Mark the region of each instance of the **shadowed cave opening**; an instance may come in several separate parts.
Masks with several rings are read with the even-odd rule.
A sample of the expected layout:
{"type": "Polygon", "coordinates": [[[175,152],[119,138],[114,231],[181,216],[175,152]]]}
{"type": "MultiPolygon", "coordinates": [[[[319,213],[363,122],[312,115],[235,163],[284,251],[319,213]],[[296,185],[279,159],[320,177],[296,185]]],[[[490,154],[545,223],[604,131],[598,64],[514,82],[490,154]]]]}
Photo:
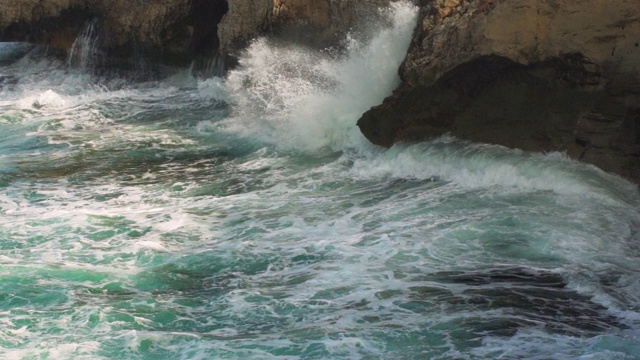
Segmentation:
{"type": "Polygon", "coordinates": [[[220,41],[218,34],[218,25],[229,9],[228,4],[226,0],[192,0],[187,26],[193,29],[193,33],[189,50],[194,72],[199,75],[208,77],[214,75],[221,76],[226,70],[225,57],[219,53],[220,41]]]}
{"type": "Polygon", "coordinates": [[[90,7],[77,7],[73,6],[63,10],[56,16],[43,17],[36,21],[20,21],[8,26],[0,35],[1,41],[14,41],[45,45],[47,56],[56,56],[64,60],[73,50],[75,41],[84,35],[89,24],[94,24],[96,38],[93,42],[103,56],[92,70],[100,73],[120,70],[144,72],[143,78],[163,72],[164,67],[185,67],[193,64],[194,68],[216,73],[224,70],[222,58],[218,54],[220,43],[217,32],[218,25],[230,8],[226,0],[190,0],[183,16],[167,21],[159,33],[159,41],[151,42],[141,40],[133,31],[129,36],[129,40],[124,43],[116,43],[112,41],[113,26],[119,26],[110,21],[108,15],[90,7]]]}
{"type": "Polygon", "coordinates": [[[99,16],[85,8],[71,7],[60,11],[60,15],[48,17],[43,17],[36,21],[31,22],[21,21],[9,25],[5,30],[0,33],[0,39],[4,42],[23,42],[35,44],[47,44],[51,53],[56,53],[61,56],[72,46],[77,36],[82,30],[88,21],[99,16]]]}
{"type": "Polygon", "coordinates": [[[226,0],[218,0],[214,1],[208,0],[193,0],[191,6],[188,25],[193,27],[193,34],[190,51],[194,54],[204,54],[212,51],[216,51],[219,47],[220,43],[217,33],[218,25],[229,9],[228,4],[226,0]]]}

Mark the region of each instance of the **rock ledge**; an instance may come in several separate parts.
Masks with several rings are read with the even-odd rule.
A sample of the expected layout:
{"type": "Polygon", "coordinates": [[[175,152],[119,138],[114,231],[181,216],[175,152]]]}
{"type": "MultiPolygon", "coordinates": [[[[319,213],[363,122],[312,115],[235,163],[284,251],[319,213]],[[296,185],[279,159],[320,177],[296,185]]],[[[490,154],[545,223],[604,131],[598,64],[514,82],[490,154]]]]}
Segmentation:
{"type": "Polygon", "coordinates": [[[400,71],[402,84],[383,104],[368,111],[358,122],[361,131],[373,143],[388,147],[397,142],[424,140],[448,133],[462,139],[496,144],[533,151],[561,151],[576,159],[590,163],[640,183],[640,29],[640,1],[577,0],[423,0],[419,22],[410,48],[400,71]]]}

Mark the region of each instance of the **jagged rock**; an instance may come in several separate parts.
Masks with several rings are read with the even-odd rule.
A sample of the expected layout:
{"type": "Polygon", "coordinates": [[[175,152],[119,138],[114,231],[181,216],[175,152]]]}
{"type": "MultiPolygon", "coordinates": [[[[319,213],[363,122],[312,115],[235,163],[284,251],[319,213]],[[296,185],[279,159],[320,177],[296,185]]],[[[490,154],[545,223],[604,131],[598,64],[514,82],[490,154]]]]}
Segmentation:
{"type": "Polygon", "coordinates": [[[90,22],[98,23],[97,36],[103,49],[116,58],[130,58],[147,53],[155,57],[159,56],[171,62],[180,63],[202,49],[218,48],[216,26],[227,10],[226,0],[163,0],[141,1],[119,0],[104,1],[98,0],[27,0],[7,2],[0,5],[0,33],[2,41],[24,41],[33,43],[50,45],[66,51],[70,51],[76,38],[90,22]]]}
{"type": "Polygon", "coordinates": [[[581,53],[593,63],[602,66],[605,72],[636,73],[640,72],[640,51],[637,46],[640,29],[640,3],[633,1],[582,0],[578,1],[560,0],[432,0],[422,7],[420,27],[401,71],[407,82],[425,84],[431,83],[445,72],[462,63],[483,55],[500,55],[522,64],[528,64],[542,61],[560,54],[581,53]]]}
{"type": "Polygon", "coordinates": [[[448,133],[460,138],[535,151],[564,151],[574,158],[589,162],[638,182],[640,175],[640,1],[580,0],[423,0],[418,24],[408,54],[400,69],[401,85],[383,104],[365,113],[358,123],[363,134],[374,143],[387,147],[397,142],[428,139],[448,133]]]}
{"type": "Polygon", "coordinates": [[[220,39],[220,48],[224,51],[231,51],[239,49],[257,34],[269,29],[273,16],[273,0],[237,0],[233,1],[229,1],[229,10],[218,26],[218,35],[220,39]]]}
{"type": "Polygon", "coordinates": [[[159,60],[167,64],[186,65],[199,57],[209,58],[216,53],[232,53],[242,48],[251,39],[260,34],[272,32],[279,36],[324,45],[335,40],[335,34],[349,29],[363,13],[374,13],[373,9],[383,4],[388,4],[388,0],[146,0],[20,0],[0,3],[0,41],[23,41],[52,46],[67,52],[71,50],[76,39],[90,23],[97,28],[99,46],[113,62],[123,62],[140,57],[159,60]]]}
{"type": "Polygon", "coordinates": [[[322,1],[298,0],[273,0],[274,5],[273,9],[274,19],[273,23],[275,36],[291,41],[301,42],[322,48],[332,46],[348,32],[356,32],[352,35],[357,36],[358,28],[369,22],[378,22],[382,19],[375,10],[390,4],[390,0],[326,0],[322,1]]]}

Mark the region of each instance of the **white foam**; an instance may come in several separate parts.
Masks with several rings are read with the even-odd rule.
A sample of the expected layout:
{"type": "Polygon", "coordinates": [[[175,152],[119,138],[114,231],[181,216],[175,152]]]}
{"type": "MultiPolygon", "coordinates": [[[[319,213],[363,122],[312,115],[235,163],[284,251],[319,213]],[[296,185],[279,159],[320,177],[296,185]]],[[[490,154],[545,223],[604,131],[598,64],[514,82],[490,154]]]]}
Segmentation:
{"type": "Polygon", "coordinates": [[[43,108],[51,108],[58,109],[66,107],[67,102],[64,97],[54,91],[50,89],[42,93],[36,95],[28,96],[17,102],[18,107],[25,109],[34,109],[39,110],[43,108]]]}
{"type": "Polygon", "coordinates": [[[212,98],[219,101],[228,102],[230,101],[226,86],[223,79],[216,77],[202,80],[198,80],[197,87],[198,91],[192,95],[201,98],[205,97],[208,98],[212,98]]]}
{"type": "Polygon", "coordinates": [[[47,315],[48,308],[25,313],[0,312],[0,339],[30,350],[0,350],[1,357],[97,358],[100,353],[145,357],[147,345],[170,356],[273,358],[279,353],[315,348],[309,357],[342,358],[384,358],[394,353],[419,358],[419,351],[441,352],[443,357],[527,357],[548,350],[551,355],[583,356],[634,353],[634,332],[585,339],[546,333],[522,332],[511,338],[486,338],[482,348],[455,348],[455,320],[502,318],[504,308],[480,310],[464,301],[469,285],[429,279],[433,273],[500,266],[536,266],[568,276],[569,288],[590,297],[637,328],[638,254],[633,246],[639,221],[637,190],[627,182],[556,154],[541,155],[443,138],[429,143],[400,145],[388,150],[365,145],[354,124],[359,114],[393,87],[400,46],[413,26],[416,9],[402,2],[394,6],[395,26],[376,36],[371,46],[352,42],[348,56],[338,59],[297,48],[279,47],[260,40],[250,50],[248,64],[225,83],[220,79],[196,80],[186,73],[148,87],[113,90],[83,85],[80,76],[52,87],[50,78],[9,96],[35,99],[53,88],[52,103],[37,110],[25,102],[35,124],[28,124],[30,136],[46,136],[50,144],[70,144],[62,151],[25,156],[21,165],[32,172],[21,173],[0,194],[0,231],[15,243],[0,252],[1,273],[11,279],[35,279],[36,289],[68,299],[47,315]],[[187,135],[188,126],[155,126],[151,122],[173,121],[162,116],[223,99],[235,102],[234,115],[225,123],[226,129],[302,151],[285,151],[270,144],[256,151],[238,150],[243,144],[219,144],[187,135]],[[163,149],[161,164],[94,174],[94,167],[70,176],[45,177],[33,163],[65,160],[114,161],[106,156],[141,148],[163,149]],[[610,271],[624,274],[612,290],[603,288],[597,275],[610,271]],[[205,150],[205,160],[172,159],[172,153],[205,150]],[[207,157],[211,149],[230,151],[219,159],[207,157]],[[443,333],[448,333],[437,349],[428,347],[443,333]],[[307,153],[328,147],[342,154],[307,153]],[[436,290],[434,295],[419,293],[417,286],[436,290]],[[56,333],[74,329],[64,340],[56,333]],[[296,70],[298,60],[309,66],[296,70]],[[25,329],[23,320],[35,320],[25,329]],[[187,326],[193,333],[176,331],[187,326]]]}
{"type": "Polygon", "coordinates": [[[19,206],[18,204],[6,196],[4,195],[0,195],[0,213],[8,213],[13,211],[17,209],[19,206]]]}
{"type": "Polygon", "coordinates": [[[471,143],[445,137],[434,141],[409,145],[397,145],[389,150],[372,150],[363,153],[363,157],[356,159],[351,174],[359,178],[368,178],[386,176],[409,179],[428,179],[435,178],[453,182],[466,188],[485,188],[498,187],[505,190],[524,191],[552,191],[559,194],[579,196],[590,196],[610,200],[640,203],[638,196],[629,198],[628,194],[635,192],[636,186],[616,176],[607,174],[596,168],[569,159],[564,155],[558,153],[544,154],[528,153],[499,146],[471,143]]]}
{"type": "Polygon", "coordinates": [[[363,112],[382,101],[400,83],[396,72],[408,48],[418,9],[407,1],[392,3],[387,15],[392,19],[392,27],[382,30],[370,43],[362,44],[352,40],[348,46],[348,51],[344,58],[333,58],[328,54],[300,47],[273,44],[264,39],[255,41],[240,60],[240,67],[229,74],[227,84],[235,103],[233,115],[226,123],[227,130],[258,138],[284,146],[307,151],[313,151],[326,147],[336,150],[361,143],[363,139],[355,123],[363,112]]]}

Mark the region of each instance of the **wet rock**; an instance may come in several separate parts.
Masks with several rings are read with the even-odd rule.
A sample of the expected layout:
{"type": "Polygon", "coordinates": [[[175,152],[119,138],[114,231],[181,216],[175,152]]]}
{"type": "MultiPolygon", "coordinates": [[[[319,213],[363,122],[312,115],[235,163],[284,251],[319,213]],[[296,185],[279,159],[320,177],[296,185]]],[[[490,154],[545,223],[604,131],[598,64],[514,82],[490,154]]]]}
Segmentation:
{"type": "Polygon", "coordinates": [[[96,35],[103,50],[118,61],[146,55],[150,58],[162,58],[168,63],[185,63],[190,60],[196,52],[205,50],[204,48],[216,49],[219,44],[216,33],[217,25],[227,10],[227,0],[164,0],[142,1],[115,0],[111,1],[87,0],[49,0],[43,1],[28,0],[16,2],[5,2],[0,5],[0,40],[5,41],[23,41],[55,47],[70,52],[77,38],[89,24],[96,24],[96,35]]]}
{"type": "Polygon", "coordinates": [[[276,37],[288,41],[306,44],[314,47],[321,48],[336,46],[343,37],[349,32],[352,36],[357,37],[359,31],[368,23],[379,23],[382,19],[377,10],[381,7],[390,5],[391,0],[369,0],[365,1],[351,0],[326,0],[322,1],[302,0],[273,0],[273,32],[276,37]]]}
{"type": "Polygon", "coordinates": [[[220,39],[220,47],[222,51],[227,52],[236,50],[244,46],[250,40],[258,34],[262,33],[269,29],[271,23],[273,18],[272,14],[273,6],[272,0],[237,0],[228,2],[230,10],[226,13],[218,27],[218,35],[220,39]]]}
{"type": "Polygon", "coordinates": [[[568,1],[564,0],[531,2],[526,0],[422,0],[418,25],[410,49],[400,69],[401,85],[383,104],[365,113],[358,123],[364,135],[375,144],[388,147],[397,142],[423,140],[449,133],[459,138],[534,151],[560,151],[638,182],[640,178],[638,110],[640,103],[640,3],[627,1],[615,2],[600,0],[568,1]]]}
{"type": "Polygon", "coordinates": [[[79,37],[90,25],[95,27],[95,44],[99,45],[102,58],[110,59],[102,66],[111,67],[128,67],[145,60],[170,65],[187,66],[193,61],[208,66],[243,48],[252,39],[262,34],[271,34],[292,40],[304,41],[311,45],[327,46],[336,39],[336,34],[347,31],[363,13],[374,13],[378,6],[388,4],[390,0],[370,0],[366,1],[346,0],[159,0],[140,1],[119,0],[26,0],[0,3],[0,41],[22,41],[46,45],[71,52],[79,37]]]}
{"type": "MultiPolygon", "coordinates": [[[[501,317],[492,321],[483,317],[466,319],[464,326],[472,328],[476,332],[486,333],[495,336],[512,336],[519,330],[525,328],[537,328],[546,332],[574,336],[593,336],[611,329],[626,329],[627,325],[601,305],[592,301],[590,297],[570,289],[561,274],[545,270],[515,267],[465,271],[453,271],[434,273],[428,277],[436,285],[447,287],[451,284],[455,285],[457,291],[455,296],[450,295],[448,302],[453,310],[468,312],[500,312],[501,317]]],[[[414,299],[419,299],[424,295],[416,293],[414,299]]]]}

